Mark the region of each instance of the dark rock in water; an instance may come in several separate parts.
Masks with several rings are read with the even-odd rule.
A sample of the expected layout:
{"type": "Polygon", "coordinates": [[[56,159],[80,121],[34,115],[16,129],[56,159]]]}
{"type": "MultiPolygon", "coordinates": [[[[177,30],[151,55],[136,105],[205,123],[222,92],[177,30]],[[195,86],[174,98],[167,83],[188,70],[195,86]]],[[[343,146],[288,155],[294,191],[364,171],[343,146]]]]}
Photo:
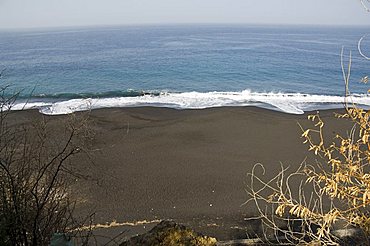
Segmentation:
{"type": "Polygon", "coordinates": [[[172,221],[162,221],[160,223],[147,233],[137,236],[133,237],[127,241],[123,242],[121,246],[147,245],[158,245],[169,246],[174,245],[205,246],[211,246],[216,245],[216,239],[208,236],[204,236],[189,229],[182,225],[179,225],[172,221]]]}

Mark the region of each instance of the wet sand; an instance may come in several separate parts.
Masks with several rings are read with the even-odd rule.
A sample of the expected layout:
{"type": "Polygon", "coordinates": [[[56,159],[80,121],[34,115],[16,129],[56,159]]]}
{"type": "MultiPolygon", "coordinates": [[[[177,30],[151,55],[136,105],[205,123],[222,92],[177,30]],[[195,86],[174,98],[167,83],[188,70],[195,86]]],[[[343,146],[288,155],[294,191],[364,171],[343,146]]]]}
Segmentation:
{"type": "MultiPolygon", "coordinates": [[[[266,178],[273,177],[278,171],[281,163],[286,166],[297,167],[308,156],[309,161],[314,159],[307,151],[308,147],[302,143],[301,132],[298,122],[304,127],[312,126],[305,115],[293,115],[251,107],[227,107],[199,110],[180,110],[161,108],[141,107],[143,108],[118,108],[94,110],[90,113],[90,126],[95,135],[90,148],[90,158],[80,158],[74,164],[87,175],[89,179],[75,179],[72,197],[78,198],[75,214],[82,216],[95,211],[94,223],[103,223],[115,220],[119,222],[150,221],[154,220],[171,219],[222,240],[245,237],[245,229],[255,225],[245,222],[244,218],[256,215],[255,207],[242,205],[248,198],[246,191],[246,175],[256,163],[262,163],[267,169],[266,178]]],[[[322,117],[330,128],[329,134],[344,132],[352,124],[335,118],[332,110],[321,111],[322,117]]],[[[15,112],[15,122],[29,121],[41,115],[35,111],[15,112]]],[[[125,237],[150,228],[151,224],[124,228],[129,229],[125,237]]],[[[67,116],[52,116],[51,120],[62,118],[67,116]]],[[[112,235],[120,230],[115,228],[112,235]]],[[[57,122],[52,127],[60,127],[57,122]]],[[[109,233],[104,230],[100,233],[109,233]]]]}

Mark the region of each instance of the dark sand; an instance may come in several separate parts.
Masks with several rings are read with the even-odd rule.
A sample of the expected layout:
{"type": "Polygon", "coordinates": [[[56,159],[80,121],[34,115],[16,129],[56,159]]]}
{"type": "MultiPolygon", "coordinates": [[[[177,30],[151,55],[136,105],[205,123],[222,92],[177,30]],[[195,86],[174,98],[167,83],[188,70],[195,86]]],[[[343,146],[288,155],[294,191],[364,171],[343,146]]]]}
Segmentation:
{"type": "MultiPolygon", "coordinates": [[[[93,110],[90,114],[91,126],[96,135],[90,153],[92,160],[83,157],[75,165],[91,178],[87,180],[79,179],[74,182],[75,191],[73,195],[79,199],[75,214],[82,215],[95,211],[95,223],[103,223],[112,221],[123,222],[163,219],[172,219],[222,240],[245,237],[245,229],[252,225],[244,221],[246,217],[256,215],[254,206],[241,206],[249,198],[245,192],[246,176],[256,162],[266,165],[268,177],[273,177],[278,171],[281,163],[287,166],[297,167],[308,156],[307,147],[300,138],[301,132],[297,122],[306,127],[311,126],[307,119],[307,115],[292,115],[250,107],[234,107],[199,110],[180,110],[146,107],[142,108],[107,109],[93,110]]],[[[330,128],[330,133],[344,132],[352,124],[333,118],[333,111],[321,111],[322,117],[330,128]]],[[[17,122],[31,119],[40,115],[36,111],[16,112],[17,122]]],[[[130,227],[125,237],[151,227],[149,226],[130,227]]],[[[115,228],[114,234],[123,229],[115,228]]],[[[67,116],[57,116],[51,120],[67,116]]]]}

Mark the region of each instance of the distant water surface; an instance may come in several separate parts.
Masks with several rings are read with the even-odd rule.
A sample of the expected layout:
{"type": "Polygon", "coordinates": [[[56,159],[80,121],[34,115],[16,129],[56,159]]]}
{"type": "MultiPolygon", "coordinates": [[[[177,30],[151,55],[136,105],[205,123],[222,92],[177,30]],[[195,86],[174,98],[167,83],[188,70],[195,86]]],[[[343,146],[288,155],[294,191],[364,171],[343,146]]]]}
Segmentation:
{"type": "MultiPolygon", "coordinates": [[[[299,26],[254,26],[232,25],[184,25],[180,26],[134,26],[128,27],[62,28],[51,30],[0,31],[0,69],[5,69],[3,83],[11,84],[15,90],[23,89],[23,97],[28,97],[33,90],[30,107],[38,107],[42,112],[51,114],[66,113],[91,107],[138,106],[144,105],[183,108],[201,108],[221,106],[255,105],[291,113],[301,113],[306,110],[335,107],[341,105],[344,87],[341,69],[341,51],[344,46],[346,62],[350,51],[352,51],[351,91],[362,105],[370,105],[370,101],[366,94],[368,86],[360,83],[361,78],[369,73],[370,62],[360,57],[357,50],[358,39],[370,32],[369,27],[321,27],[299,26]]],[[[364,39],[362,49],[370,55],[370,37],[364,39]]]]}

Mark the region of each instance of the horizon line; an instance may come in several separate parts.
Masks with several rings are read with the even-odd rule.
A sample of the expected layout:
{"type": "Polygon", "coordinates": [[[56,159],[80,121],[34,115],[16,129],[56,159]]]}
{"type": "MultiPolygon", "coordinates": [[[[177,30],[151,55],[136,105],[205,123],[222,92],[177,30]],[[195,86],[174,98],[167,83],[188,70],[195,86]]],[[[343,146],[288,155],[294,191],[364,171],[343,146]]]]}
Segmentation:
{"type": "Polygon", "coordinates": [[[69,29],[90,28],[118,27],[155,27],[178,26],[248,26],[281,27],[297,26],[314,27],[350,27],[359,28],[370,27],[370,24],[321,24],[299,23],[258,23],[236,22],[201,22],[197,23],[187,22],[180,22],[178,23],[140,23],[118,24],[98,24],[76,25],[71,25],[49,26],[40,26],[18,27],[0,27],[0,31],[21,31],[44,30],[69,29]]]}

